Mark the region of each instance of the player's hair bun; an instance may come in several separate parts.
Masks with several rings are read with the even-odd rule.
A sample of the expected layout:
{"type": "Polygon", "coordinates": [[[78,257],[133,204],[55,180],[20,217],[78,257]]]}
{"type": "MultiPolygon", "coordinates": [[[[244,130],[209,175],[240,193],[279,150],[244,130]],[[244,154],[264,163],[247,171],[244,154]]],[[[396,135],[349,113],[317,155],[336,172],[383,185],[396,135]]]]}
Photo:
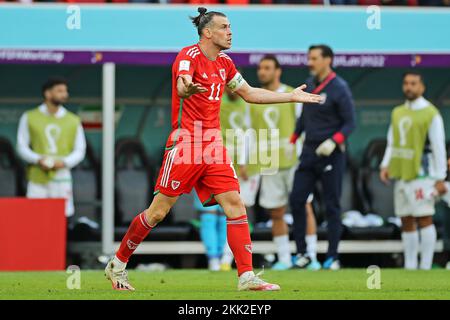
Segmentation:
{"type": "Polygon", "coordinates": [[[200,15],[202,15],[206,14],[207,10],[207,8],[203,7],[198,7],[198,11],[200,15]]]}
{"type": "Polygon", "coordinates": [[[194,25],[194,26],[198,28],[202,19],[205,15],[207,11],[207,8],[203,7],[198,7],[198,11],[199,15],[196,17],[191,17],[192,22],[194,25]]]}
{"type": "Polygon", "coordinates": [[[223,13],[219,12],[211,11],[207,13],[207,8],[203,7],[198,7],[197,11],[198,11],[199,15],[195,17],[190,16],[189,18],[190,18],[193,24],[197,29],[199,36],[201,36],[202,30],[210,23],[214,16],[218,15],[221,16],[226,17],[223,13]]]}

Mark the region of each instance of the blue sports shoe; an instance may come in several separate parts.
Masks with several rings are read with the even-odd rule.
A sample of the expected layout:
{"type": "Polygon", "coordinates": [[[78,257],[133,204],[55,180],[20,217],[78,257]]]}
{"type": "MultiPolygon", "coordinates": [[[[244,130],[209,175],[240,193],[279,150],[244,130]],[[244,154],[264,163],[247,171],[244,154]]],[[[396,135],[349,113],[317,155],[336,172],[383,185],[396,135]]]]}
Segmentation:
{"type": "Polygon", "coordinates": [[[325,262],[323,264],[323,269],[328,270],[339,270],[340,268],[340,263],[338,259],[331,257],[329,258],[327,258],[325,262]]]}
{"type": "Polygon", "coordinates": [[[312,271],[317,271],[321,269],[322,267],[319,261],[315,260],[312,260],[309,265],[308,265],[306,269],[312,271]]]}
{"type": "Polygon", "coordinates": [[[282,271],[291,269],[293,267],[292,263],[291,265],[287,265],[286,263],[279,261],[273,265],[271,269],[277,271],[282,271]]]}

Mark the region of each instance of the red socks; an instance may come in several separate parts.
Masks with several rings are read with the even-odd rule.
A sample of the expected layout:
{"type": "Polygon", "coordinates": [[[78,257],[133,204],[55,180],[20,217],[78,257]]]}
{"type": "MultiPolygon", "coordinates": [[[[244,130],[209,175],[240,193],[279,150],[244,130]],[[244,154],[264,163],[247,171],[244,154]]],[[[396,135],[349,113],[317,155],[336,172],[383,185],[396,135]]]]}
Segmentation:
{"type": "Polygon", "coordinates": [[[233,253],[236,263],[239,277],[242,273],[253,270],[252,263],[252,246],[247,218],[246,214],[241,216],[233,219],[227,218],[227,240],[230,248],[233,253]]]}
{"type": "Polygon", "coordinates": [[[116,256],[121,262],[127,263],[130,257],[141,242],[146,238],[150,231],[154,226],[150,226],[147,220],[144,211],[137,216],[133,220],[127,232],[122,240],[119,250],[117,251],[116,256]]]}
{"type": "MultiPolygon", "coordinates": [[[[249,228],[246,214],[239,217],[231,219],[227,218],[227,238],[229,246],[235,258],[239,276],[245,272],[253,270],[252,263],[252,246],[249,228]]],[[[138,246],[147,236],[154,226],[150,226],[147,220],[144,212],[135,217],[122,241],[119,249],[116,253],[116,257],[122,262],[127,263],[130,257],[138,246]]]]}

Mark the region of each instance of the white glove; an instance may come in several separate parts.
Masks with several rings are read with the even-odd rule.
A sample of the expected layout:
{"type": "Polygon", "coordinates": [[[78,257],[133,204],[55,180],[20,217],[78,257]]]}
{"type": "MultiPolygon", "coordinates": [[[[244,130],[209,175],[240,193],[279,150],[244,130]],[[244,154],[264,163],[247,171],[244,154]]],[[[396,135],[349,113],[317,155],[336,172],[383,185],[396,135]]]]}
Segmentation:
{"type": "Polygon", "coordinates": [[[286,158],[291,159],[293,158],[295,149],[295,145],[288,143],[285,146],[285,154],[286,158]]]}
{"type": "Polygon", "coordinates": [[[315,151],[318,156],[324,156],[328,157],[335,149],[336,147],[336,143],[330,138],[320,144],[315,151]]]}

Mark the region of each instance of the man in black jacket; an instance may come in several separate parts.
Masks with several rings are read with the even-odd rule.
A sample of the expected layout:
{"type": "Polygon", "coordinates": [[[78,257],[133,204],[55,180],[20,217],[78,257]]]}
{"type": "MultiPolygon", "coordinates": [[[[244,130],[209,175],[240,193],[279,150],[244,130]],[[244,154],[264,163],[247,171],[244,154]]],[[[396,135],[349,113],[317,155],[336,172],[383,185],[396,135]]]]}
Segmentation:
{"type": "Polygon", "coordinates": [[[323,269],[339,269],[338,246],[342,231],[340,200],[342,182],[346,164],[345,147],[346,140],[355,127],[355,111],[351,92],[346,82],[332,70],[333,52],[331,48],[325,45],[314,45],[309,48],[308,55],[308,66],[312,75],[306,82],[309,92],[322,95],[324,101],[318,105],[304,103],[301,117],[297,121],[296,129],[291,138],[292,144],[304,133],[303,151],[300,157],[300,163],[295,174],[294,186],[290,198],[290,203],[294,218],[294,231],[298,254],[297,253],[296,265],[301,268],[306,268],[311,263],[311,259],[306,255],[305,233],[306,223],[305,204],[309,194],[313,192],[316,181],[320,180],[323,186],[324,198],[326,206],[328,227],[328,237],[329,245],[326,259],[323,265],[323,269]]]}

